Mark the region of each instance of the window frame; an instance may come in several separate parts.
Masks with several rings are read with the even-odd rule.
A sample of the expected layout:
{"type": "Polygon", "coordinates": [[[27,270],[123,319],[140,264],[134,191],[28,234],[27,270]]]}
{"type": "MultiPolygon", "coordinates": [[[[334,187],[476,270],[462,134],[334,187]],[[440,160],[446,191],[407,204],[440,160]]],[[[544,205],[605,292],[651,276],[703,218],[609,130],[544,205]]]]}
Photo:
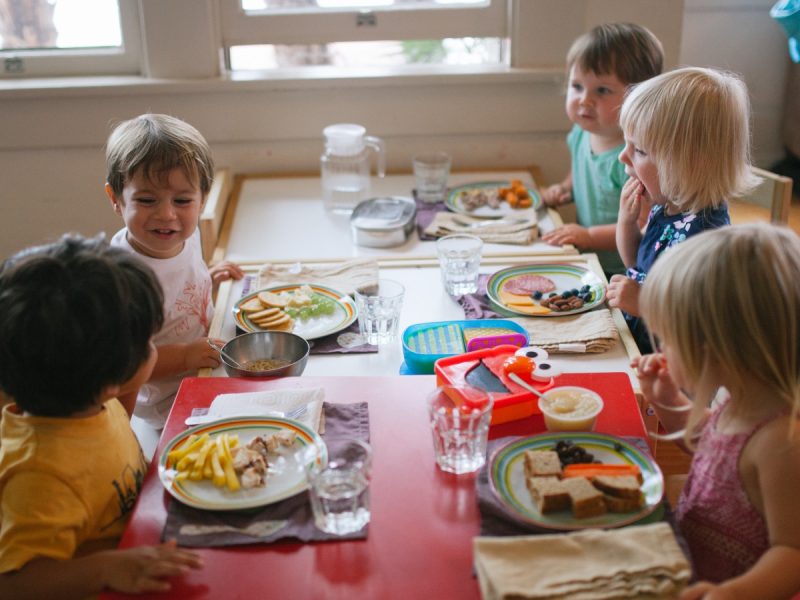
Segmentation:
{"type": "Polygon", "coordinates": [[[139,75],[142,71],[142,49],[140,19],[137,0],[117,0],[119,5],[122,42],[121,48],[60,48],[43,50],[9,49],[0,51],[0,58],[4,66],[0,68],[0,79],[19,79],[41,77],[121,75],[139,75]],[[23,71],[19,72],[8,72],[5,67],[6,61],[13,61],[21,59],[23,71]]]}
{"type": "Polygon", "coordinates": [[[223,49],[227,53],[230,46],[260,44],[318,44],[335,42],[456,38],[467,37],[509,37],[508,24],[509,0],[489,0],[489,6],[457,8],[445,5],[434,8],[405,8],[379,7],[372,9],[321,9],[316,11],[288,12],[248,15],[241,9],[239,0],[217,0],[223,49]]]}

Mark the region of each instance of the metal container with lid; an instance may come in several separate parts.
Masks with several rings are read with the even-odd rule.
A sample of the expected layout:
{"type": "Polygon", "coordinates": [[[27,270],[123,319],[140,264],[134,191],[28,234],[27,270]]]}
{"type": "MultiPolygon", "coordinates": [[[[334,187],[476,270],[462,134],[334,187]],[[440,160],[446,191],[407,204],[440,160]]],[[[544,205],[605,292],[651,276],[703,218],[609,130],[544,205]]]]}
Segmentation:
{"type": "Polygon", "coordinates": [[[350,217],[351,228],[355,244],[370,247],[389,247],[401,245],[406,241],[413,230],[415,225],[416,205],[412,199],[403,197],[377,197],[362,201],[356,206],[350,217]]]}

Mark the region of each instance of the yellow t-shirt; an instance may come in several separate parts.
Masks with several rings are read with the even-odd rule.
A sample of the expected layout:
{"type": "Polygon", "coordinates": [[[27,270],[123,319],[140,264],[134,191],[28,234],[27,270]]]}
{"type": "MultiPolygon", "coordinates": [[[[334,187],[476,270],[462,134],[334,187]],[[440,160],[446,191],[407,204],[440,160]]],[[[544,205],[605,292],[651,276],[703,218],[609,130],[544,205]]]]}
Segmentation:
{"type": "Polygon", "coordinates": [[[69,559],[84,542],[120,537],[136,499],[146,470],[146,462],[125,410],[115,398],[105,403],[99,414],[83,418],[58,418],[26,416],[14,404],[4,407],[0,424],[0,573],[16,570],[35,558],[69,559]]]}

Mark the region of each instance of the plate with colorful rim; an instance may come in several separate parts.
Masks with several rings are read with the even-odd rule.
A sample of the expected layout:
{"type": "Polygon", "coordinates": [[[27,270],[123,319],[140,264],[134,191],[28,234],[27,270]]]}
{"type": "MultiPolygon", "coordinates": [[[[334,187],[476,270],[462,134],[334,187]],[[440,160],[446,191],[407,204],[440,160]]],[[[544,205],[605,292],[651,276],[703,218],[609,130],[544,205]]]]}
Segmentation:
{"type": "Polygon", "coordinates": [[[542,528],[556,530],[575,530],[595,527],[612,528],[624,526],[641,520],[656,510],[664,495],[664,480],[659,467],[649,456],[624,439],[605,434],[588,432],[548,433],[512,441],[496,450],[489,461],[489,480],[493,493],[515,518],[542,528]],[[539,511],[526,486],[526,478],[524,470],[524,455],[525,451],[555,450],[555,443],[564,440],[569,440],[584,448],[602,463],[638,465],[644,479],[641,488],[644,498],[644,505],[639,511],[624,513],[609,513],[599,516],[582,519],[574,518],[570,509],[546,514],[539,511]]]}
{"type": "Polygon", "coordinates": [[[483,191],[489,193],[495,192],[502,187],[510,187],[510,183],[506,181],[490,181],[466,184],[451,189],[445,201],[446,208],[454,212],[475,218],[494,219],[518,215],[522,217],[529,211],[534,211],[541,206],[541,199],[539,193],[534,189],[526,186],[529,195],[533,201],[532,206],[525,209],[514,209],[504,200],[500,200],[497,207],[493,208],[485,204],[473,210],[469,210],[464,204],[462,195],[483,191]]]}
{"type": "Polygon", "coordinates": [[[555,264],[536,264],[515,266],[502,269],[491,275],[487,283],[487,295],[494,308],[503,316],[529,316],[556,317],[586,312],[605,302],[606,298],[606,286],[600,277],[589,269],[577,265],[553,263],[555,264]],[[590,295],[588,300],[579,308],[563,311],[554,311],[542,306],[539,300],[534,300],[531,296],[511,293],[505,287],[509,282],[532,276],[549,280],[555,286],[553,290],[543,293],[543,299],[552,293],[561,293],[568,290],[586,290],[590,295]]]}
{"type": "Polygon", "coordinates": [[[340,331],[350,326],[357,318],[357,310],[354,300],[349,296],[331,288],[314,284],[289,284],[277,286],[267,287],[245,295],[234,305],[233,310],[236,325],[245,332],[263,331],[259,325],[251,321],[246,313],[240,308],[243,303],[257,297],[259,293],[265,291],[277,294],[292,294],[302,286],[309,286],[312,291],[312,299],[318,306],[325,307],[314,310],[307,310],[302,307],[289,307],[288,311],[296,311],[292,332],[308,340],[314,340],[340,331]]]}
{"type": "Polygon", "coordinates": [[[159,477],[166,490],[181,503],[197,508],[208,510],[234,510],[252,508],[271,504],[295,495],[307,489],[305,466],[314,460],[322,464],[327,464],[327,449],[320,436],[302,423],[289,419],[274,417],[231,417],[187,429],[168,442],[159,458],[158,469],[159,477]],[[177,478],[178,472],[175,467],[175,462],[168,454],[193,435],[208,435],[212,440],[222,433],[237,436],[239,446],[245,445],[257,436],[267,437],[283,431],[290,431],[297,434],[292,446],[282,446],[277,452],[269,454],[266,484],[258,487],[229,491],[225,486],[217,487],[208,479],[197,481],[177,478]]]}

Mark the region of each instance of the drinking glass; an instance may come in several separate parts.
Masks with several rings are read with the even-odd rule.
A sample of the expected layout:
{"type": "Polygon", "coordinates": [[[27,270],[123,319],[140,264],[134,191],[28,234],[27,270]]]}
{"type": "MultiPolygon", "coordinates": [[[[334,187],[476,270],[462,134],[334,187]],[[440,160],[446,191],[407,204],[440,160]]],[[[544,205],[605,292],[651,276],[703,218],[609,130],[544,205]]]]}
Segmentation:
{"type": "Polygon", "coordinates": [[[355,290],[355,299],[358,312],[359,331],[369,344],[385,344],[397,338],[399,319],[401,312],[404,294],[404,286],[397,281],[386,279],[379,279],[377,284],[361,287],[355,290]]]}
{"type": "Polygon", "coordinates": [[[447,293],[453,296],[459,296],[477,291],[481,255],[483,243],[479,237],[467,234],[455,234],[440,238],[436,243],[437,253],[439,258],[441,276],[443,284],[447,293]]]}
{"type": "Polygon", "coordinates": [[[342,535],[358,531],[370,521],[369,494],[369,484],[371,473],[372,450],[368,443],[355,439],[336,439],[327,441],[328,463],[323,468],[317,462],[312,462],[307,472],[310,498],[315,524],[320,530],[338,535],[342,535]]]}
{"type": "Polygon", "coordinates": [[[416,195],[422,202],[430,204],[443,201],[446,192],[451,163],[451,158],[446,152],[440,152],[427,153],[414,156],[412,162],[415,179],[416,195]]]}
{"type": "Polygon", "coordinates": [[[449,473],[462,474],[477,471],[485,462],[488,436],[493,404],[493,396],[483,390],[469,386],[442,385],[428,395],[428,411],[436,461],[440,469],[449,473]]]}

